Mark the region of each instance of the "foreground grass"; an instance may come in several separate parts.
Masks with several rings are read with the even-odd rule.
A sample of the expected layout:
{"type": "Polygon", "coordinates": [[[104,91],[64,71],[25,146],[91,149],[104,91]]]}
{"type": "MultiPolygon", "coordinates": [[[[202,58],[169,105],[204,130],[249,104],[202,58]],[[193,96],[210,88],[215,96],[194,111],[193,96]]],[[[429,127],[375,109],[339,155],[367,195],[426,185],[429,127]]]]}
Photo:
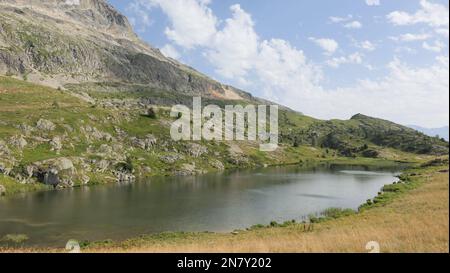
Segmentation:
{"type": "MultiPolygon", "coordinates": [[[[365,246],[370,241],[379,242],[382,252],[449,252],[449,184],[448,165],[442,165],[410,170],[402,178],[403,182],[386,188],[384,193],[368,204],[364,204],[359,214],[344,213],[344,216],[330,219],[313,224],[289,224],[282,227],[277,226],[254,228],[247,231],[241,231],[230,234],[202,233],[165,233],[154,235],[143,236],[122,242],[100,242],[83,245],[83,251],[99,253],[106,252],[169,252],[282,252],[367,252],[365,246]]],[[[33,249],[0,249],[0,252],[58,252],[63,250],[53,249],[39,250],[33,249]]]]}

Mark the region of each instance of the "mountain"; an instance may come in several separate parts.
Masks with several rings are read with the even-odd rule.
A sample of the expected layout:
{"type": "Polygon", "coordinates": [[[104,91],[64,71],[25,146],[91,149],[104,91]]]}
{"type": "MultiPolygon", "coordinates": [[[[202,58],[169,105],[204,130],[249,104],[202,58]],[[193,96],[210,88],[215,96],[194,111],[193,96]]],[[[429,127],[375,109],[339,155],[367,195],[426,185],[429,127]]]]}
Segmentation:
{"type": "Polygon", "coordinates": [[[419,126],[411,125],[407,126],[409,127],[425,134],[432,137],[438,136],[448,141],[449,139],[449,126],[442,127],[438,128],[426,128],[419,126]]]}
{"type": "Polygon", "coordinates": [[[41,1],[19,0],[1,0],[0,5],[0,187],[11,193],[34,189],[41,183],[61,187],[110,182],[129,182],[138,177],[161,175],[190,175],[236,168],[250,168],[272,165],[341,160],[347,158],[375,158],[399,161],[422,160],[436,156],[448,154],[449,146],[447,142],[391,122],[359,114],[348,120],[318,120],[281,106],[279,115],[280,135],[280,148],[272,153],[260,151],[258,141],[219,141],[177,142],[170,138],[170,125],[174,122],[169,106],[181,103],[190,106],[193,96],[201,96],[205,104],[213,103],[222,106],[229,104],[269,103],[239,89],[219,83],[189,67],[162,55],[159,50],[141,41],[133,31],[127,19],[104,0],[51,0],[41,1]]]}
{"type": "Polygon", "coordinates": [[[57,0],[32,1],[27,0],[1,0],[0,5],[0,74],[19,76],[35,82],[55,87],[63,87],[66,83],[108,82],[141,84],[188,95],[201,95],[207,97],[223,99],[251,99],[250,94],[229,86],[221,84],[178,62],[162,55],[159,50],[141,41],[133,31],[128,20],[104,0],[81,0],[77,1],[57,0]]]}

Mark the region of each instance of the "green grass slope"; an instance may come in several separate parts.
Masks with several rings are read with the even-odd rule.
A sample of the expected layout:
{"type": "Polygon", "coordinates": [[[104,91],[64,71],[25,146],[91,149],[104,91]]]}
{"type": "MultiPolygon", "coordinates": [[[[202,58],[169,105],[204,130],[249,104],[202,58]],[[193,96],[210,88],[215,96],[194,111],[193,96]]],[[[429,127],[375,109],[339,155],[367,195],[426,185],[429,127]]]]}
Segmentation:
{"type": "MultiPolygon", "coordinates": [[[[129,182],[137,178],[159,175],[192,175],[238,168],[252,168],[284,164],[306,164],[310,162],[349,162],[365,164],[376,161],[382,164],[389,160],[404,161],[417,161],[428,159],[431,154],[448,153],[448,143],[434,138],[427,137],[412,130],[408,130],[388,122],[360,116],[348,121],[322,121],[287,110],[280,110],[280,149],[271,153],[259,151],[259,142],[227,142],[223,141],[175,142],[170,137],[170,126],[174,119],[169,116],[170,103],[189,102],[190,97],[176,96],[172,93],[141,86],[139,90],[134,87],[128,90],[111,84],[100,89],[89,85],[71,86],[69,91],[57,90],[9,77],[0,77],[0,184],[4,195],[23,191],[43,189],[42,183],[51,184],[60,188],[111,182],[129,182]],[[155,114],[152,118],[146,114],[151,104],[155,114]],[[376,138],[377,132],[384,132],[385,139],[376,138]],[[429,149],[423,151],[424,143],[429,144],[429,149]]],[[[229,104],[229,101],[205,99],[205,103],[229,104]]],[[[248,104],[247,100],[235,103],[248,104]]]]}

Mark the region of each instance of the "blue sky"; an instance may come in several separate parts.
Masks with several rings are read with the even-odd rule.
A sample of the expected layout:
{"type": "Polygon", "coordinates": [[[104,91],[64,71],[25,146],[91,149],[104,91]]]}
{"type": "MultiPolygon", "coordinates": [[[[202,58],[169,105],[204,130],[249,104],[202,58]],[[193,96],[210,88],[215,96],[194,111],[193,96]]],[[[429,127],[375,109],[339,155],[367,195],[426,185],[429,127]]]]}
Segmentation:
{"type": "Polygon", "coordinates": [[[441,0],[320,0],[315,1],[285,0],[135,0],[129,1],[109,0],[111,4],[127,15],[140,37],[152,45],[161,49],[163,53],[193,67],[215,79],[250,92],[255,95],[276,101],[309,115],[320,118],[350,118],[353,114],[362,113],[395,121],[404,124],[415,124],[427,127],[445,126],[449,124],[448,57],[449,2],[441,0]]]}

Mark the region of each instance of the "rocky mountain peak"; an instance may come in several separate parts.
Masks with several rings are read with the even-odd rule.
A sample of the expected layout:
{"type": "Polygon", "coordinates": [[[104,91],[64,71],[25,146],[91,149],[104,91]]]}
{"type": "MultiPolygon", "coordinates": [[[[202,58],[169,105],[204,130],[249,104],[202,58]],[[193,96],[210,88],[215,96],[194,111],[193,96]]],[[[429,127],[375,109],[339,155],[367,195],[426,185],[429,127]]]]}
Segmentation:
{"type": "Polygon", "coordinates": [[[2,1],[15,7],[19,7],[45,15],[63,20],[67,19],[89,27],[98,30],[106,32],[115,36],[119,36],[123,38],[135,39],[136,37],[128,20],[125,16],[120,13],[112,6],[104,0],[2,0],[2,1]]]}

